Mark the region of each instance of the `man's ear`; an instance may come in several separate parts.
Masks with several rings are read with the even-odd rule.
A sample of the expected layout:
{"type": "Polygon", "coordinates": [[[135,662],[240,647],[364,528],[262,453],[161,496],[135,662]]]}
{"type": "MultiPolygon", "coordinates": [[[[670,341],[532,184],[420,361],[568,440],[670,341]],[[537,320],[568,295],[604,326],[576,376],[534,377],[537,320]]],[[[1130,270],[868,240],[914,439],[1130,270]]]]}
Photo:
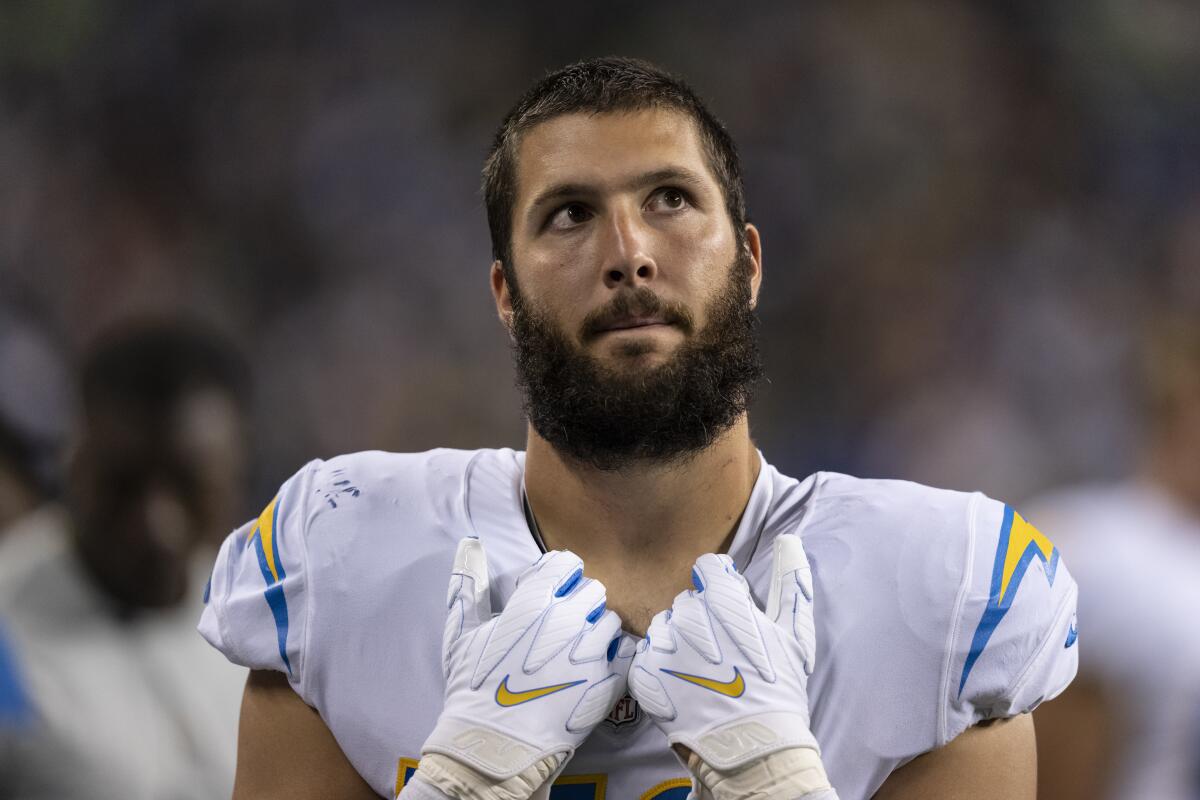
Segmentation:
{"type": "Polygon", "coordinates": [[[762,281],[762,255],[761,240],[759,232],[753,224],[747,223],[745,227],[744,245],[750,258],[752,266],[751,282],[751,309],[756,308],[757,300],[762,281]]]}
{"type": "Polygon", "coordinates": [[[490,273],[490,284],[499,319],[511,335],[512,327],[512,310],[511,295],[504,271],[503,262],[499,260],[494,260],[491,266],[490,273]]]}

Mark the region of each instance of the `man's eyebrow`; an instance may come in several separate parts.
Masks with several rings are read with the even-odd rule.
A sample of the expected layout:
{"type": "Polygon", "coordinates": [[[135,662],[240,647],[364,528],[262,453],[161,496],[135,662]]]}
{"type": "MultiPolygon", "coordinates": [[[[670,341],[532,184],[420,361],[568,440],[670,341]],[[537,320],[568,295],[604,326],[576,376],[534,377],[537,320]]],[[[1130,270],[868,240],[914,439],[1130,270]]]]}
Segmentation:
{"type": "MultiPolygon", "coordinates": [[[[672,166],[643,173],[636,176],[625,182],[619,188],[626,191],[633,190],[660,183],[678,183],[695,188],[701,187],[704,183],[702,176],[686,167],[672,166]]],[[[529,207],[529,216],[533,216],[543,207],[555,201],[570,197],[578,197],[596,194],[599,190],[597,185],[578,182],[565,182],[550,186],[535,196],[529,207]]]]}
{"type": "Polygon", "coordinates": [[[680,183],[694,187],[700,187],[704,182],[702,176],[687,168],[679,166],[673,166],[644,173],[627,182],[624,188],[629,189],[643,188],[648,185],[667,183],[680,183]]]}

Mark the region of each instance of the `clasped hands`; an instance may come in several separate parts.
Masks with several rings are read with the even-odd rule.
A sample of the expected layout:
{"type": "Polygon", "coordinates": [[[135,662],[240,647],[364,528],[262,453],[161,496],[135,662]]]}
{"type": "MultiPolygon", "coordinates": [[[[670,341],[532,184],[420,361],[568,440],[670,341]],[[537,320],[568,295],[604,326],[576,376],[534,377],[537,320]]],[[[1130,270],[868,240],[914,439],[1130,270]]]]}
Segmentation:
{"type": "Polygon", "coordinates": [[[622,640],[618,615],[606,609],[604,585],[583,575],[583,562],[570,551],[548,551],[522,574],[503,611],[492,614],[485,549],[479,539],[467,538],[459,543],[450,582],[442,653],[446,685],[443,712],[423,747],[420,766],[400,796],[403,800],[542,800],[577,748],[628,690],[661,730],[692,775],[695,800],[824,800],[835,797],[821,763],[819,747],[811,732],[807,684],[816,653],[811,571],[799,537],[787,533],[776,538],[766,610],[754,603],[748,583],[727,555],[705,554],[696,561],[692,573],[693,588],[677,595],[671,608],[656,615],[642,641],[622,640]]]}

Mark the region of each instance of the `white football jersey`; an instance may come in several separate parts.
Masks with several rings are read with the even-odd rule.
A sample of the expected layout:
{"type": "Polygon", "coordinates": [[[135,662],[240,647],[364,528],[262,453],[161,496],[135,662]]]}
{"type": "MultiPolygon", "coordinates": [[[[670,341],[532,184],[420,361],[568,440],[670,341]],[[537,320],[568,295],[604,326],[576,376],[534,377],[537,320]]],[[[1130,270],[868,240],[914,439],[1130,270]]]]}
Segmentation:
{"type": "Polygon", "coordinates": [[[1084,666],[1085,674],[1119,690],[1110,693],[1119,715],[1121,746],[1109,799],[1195,800],[1200,797],[1200,613],[1200,520],[1151,485],[1132,483],[1087,486],[1061,490],[1033,502],[1037,520],[1053,527],[1085,592],[1079,615],[1088,650],[1084,666]]]}
{"type": "MultiPolygon", "coordinates": [[[[1022,713],[1062,691],[1075,674],[1078,648],[1074,646],[1075,586],[1052,543],[1009,508],[984,496],[943,491],[905,482],[864,480],[823,472],[798,481],[780,474],[764,462],[730,549],[760,604],[766,601],[773,539],[784,531],[800,534],[812,565],[817,614],[818,656],[809,687],[813,728],[831,781],[845,800],[870,797],[897,766],[946,743],[977,721],[1022,713]]],[[[212,644],[238,665],[284,672],[301,698],[320,713],[354,767],[379,794],[393,796],[415,768],[421,745],[440,714],[443,692],[441,650],[446,588],[458,540],[475,534],[487,547],[494,608],[502,608],[521,572],[540,555],[522,506],[524,454],[510,450],[436,451],[418,454],[362,453],[311,463],[289,480],[259,518],[232,533],[220,551],[199,630],[212,644]]],[[[691,781],[650,719],[626,697],[579,749],[552,791],[552,800],[683,800],[691,781]]]]}

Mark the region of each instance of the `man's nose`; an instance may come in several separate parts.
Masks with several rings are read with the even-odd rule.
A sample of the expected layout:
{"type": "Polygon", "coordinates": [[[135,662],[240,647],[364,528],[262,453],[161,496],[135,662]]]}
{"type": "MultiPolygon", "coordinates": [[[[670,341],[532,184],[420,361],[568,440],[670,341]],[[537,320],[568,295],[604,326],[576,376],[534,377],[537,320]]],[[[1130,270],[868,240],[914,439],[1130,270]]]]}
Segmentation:
{"type": "Polygon", "coordinates": [[[651,253],[651,234],[641,217],[640,209],[616,207],[607,219],[602,263],[603,279],[607,288],[633,288],[655,280],[657,273],[657,265],[651,253]]]}

